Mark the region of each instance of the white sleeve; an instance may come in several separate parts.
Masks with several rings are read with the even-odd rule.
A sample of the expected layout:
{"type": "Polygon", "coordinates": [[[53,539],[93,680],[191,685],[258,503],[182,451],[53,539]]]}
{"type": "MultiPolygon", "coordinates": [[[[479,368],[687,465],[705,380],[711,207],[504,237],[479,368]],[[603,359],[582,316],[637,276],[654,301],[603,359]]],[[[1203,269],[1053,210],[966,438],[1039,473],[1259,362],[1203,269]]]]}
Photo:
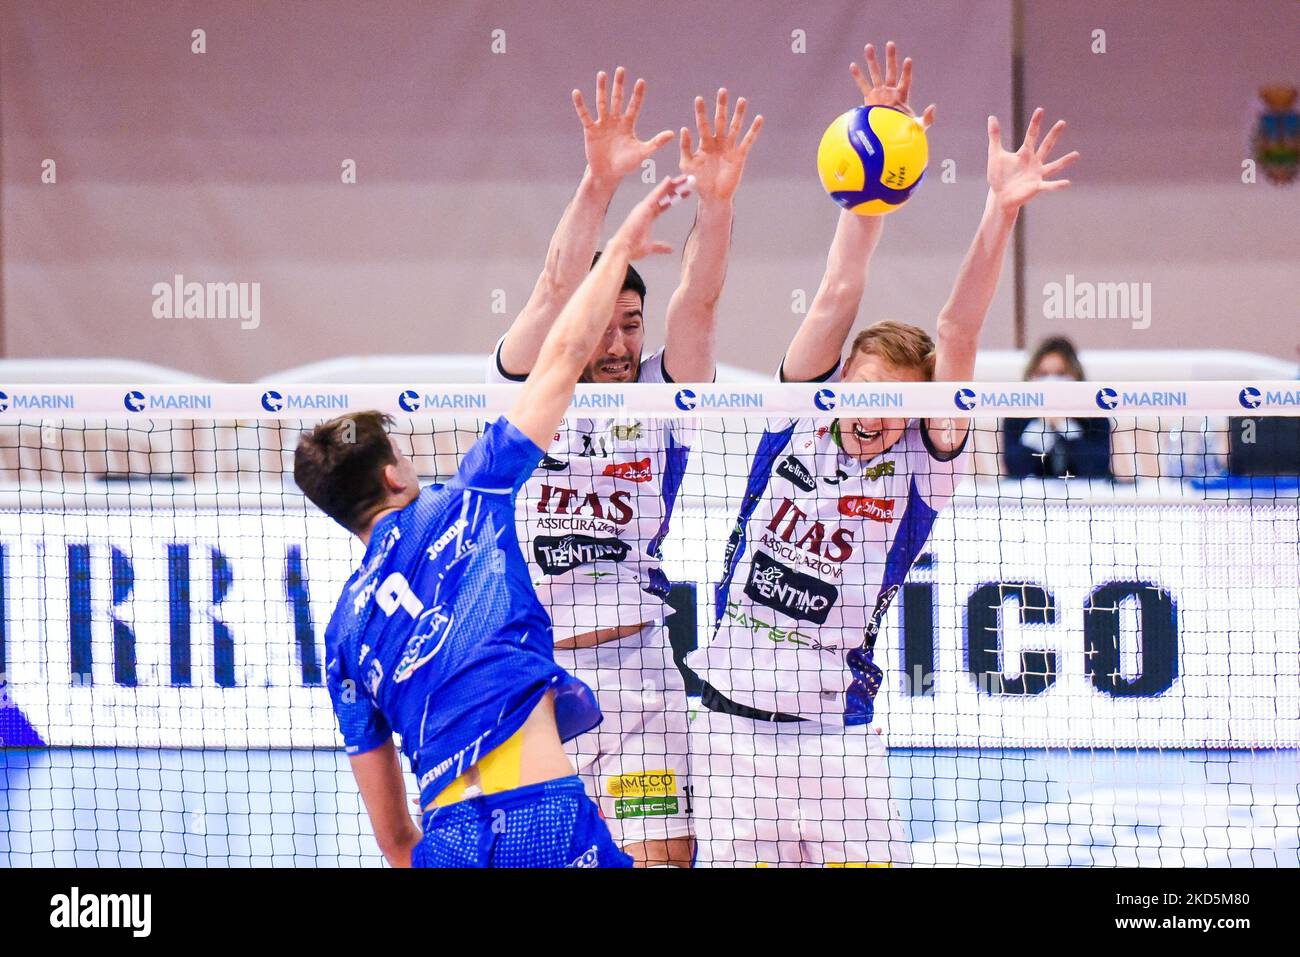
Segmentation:
{"type": "Polygon", "coordinates": [[[495,384],[523,382],[527,378],[527,374],[516,376],[506,372],[501,364],[501,351],[505,337],[504,333],[494,348],[493,353],[487,362],[486,375],[486,382],[495,384]]]}

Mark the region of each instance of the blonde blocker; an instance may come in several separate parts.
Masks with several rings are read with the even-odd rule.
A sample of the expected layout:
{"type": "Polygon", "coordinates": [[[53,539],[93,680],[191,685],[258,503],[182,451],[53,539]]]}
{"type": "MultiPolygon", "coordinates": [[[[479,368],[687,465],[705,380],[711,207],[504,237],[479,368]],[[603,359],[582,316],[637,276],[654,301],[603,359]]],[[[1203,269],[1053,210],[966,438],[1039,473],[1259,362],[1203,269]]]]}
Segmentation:
{"type": "Polygon", "coordinates": [[[921,370],[926,381],[933,380],[935,368],[935,343],[929,334],[919,327],[891,320],[884,320],[873,324],[858,334],[853,341],[845,368],[850,368],[859,354],[875,355],[897,366],[921,370]]]}

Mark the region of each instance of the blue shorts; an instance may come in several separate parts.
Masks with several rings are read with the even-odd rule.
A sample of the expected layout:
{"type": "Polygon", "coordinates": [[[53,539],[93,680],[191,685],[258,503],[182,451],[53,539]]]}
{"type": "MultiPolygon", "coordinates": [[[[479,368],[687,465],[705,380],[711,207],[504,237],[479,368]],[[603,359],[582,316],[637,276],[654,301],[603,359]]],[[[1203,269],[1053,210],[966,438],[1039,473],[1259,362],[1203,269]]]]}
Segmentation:
{"type": "Polygon", "coordinates": [[[537,868],[564,867],[632,867],[632,859],[616,847],[595,803],[588,798],[579,777],[571,776],[467,800],[425,811],[422,821],[423,837],[412,853],[412,866],[429,868],[456,867],[514,867],[537,868]]]}

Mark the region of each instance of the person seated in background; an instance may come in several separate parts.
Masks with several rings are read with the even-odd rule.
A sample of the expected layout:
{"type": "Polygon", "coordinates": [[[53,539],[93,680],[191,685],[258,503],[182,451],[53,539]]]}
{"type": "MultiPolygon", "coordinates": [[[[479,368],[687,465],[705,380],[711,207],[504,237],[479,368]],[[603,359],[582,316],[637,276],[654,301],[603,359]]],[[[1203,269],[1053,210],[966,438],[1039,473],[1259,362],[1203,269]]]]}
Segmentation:
{"type": "MultiPolygon", "coordinates": [[[[1110,466],[1110,420],[1102,417],[1078,418],[1007,419],[1003,421],[1004,452],[1007,475],[1014,478],[1047,477],[1113,478],[1110,466]]],[[[1041,382],[1065,380],[1081,381],[1086,378],[1074,346],[1066,337],[1055,336],[1044,339],[1033,353],[1026,367],[1024,380],[1041,382]]]]}

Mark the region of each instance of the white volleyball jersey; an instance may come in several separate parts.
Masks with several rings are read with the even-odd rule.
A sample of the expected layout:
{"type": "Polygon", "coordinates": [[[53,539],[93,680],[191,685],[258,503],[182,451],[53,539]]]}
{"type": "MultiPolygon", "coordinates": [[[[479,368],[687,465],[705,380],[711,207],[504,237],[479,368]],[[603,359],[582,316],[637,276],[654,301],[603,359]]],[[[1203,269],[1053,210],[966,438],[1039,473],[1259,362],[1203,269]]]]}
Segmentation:
{"type": "Polygon", "coordinates": [[[832,420],[798,420],[777,431],[767,430],[757,447],[738,519],[727,548],[723,577],[715,590],[715,631],[706,648],[692,653],[687,662],[706,681],[733,701],[760,709],[799,715],[832,725],[870,724],[880,677],[872,652],[883,616],[925,544],[938,511],[946,505],[966,472],[969,456],[963,449],[946,461],[935,453],[919,421],[910,421],[901,438],[887,451],[864,463],[840,450],[832,420]]]}
{"type": "MultiPolygon", "coordinates": [[[[663,619],[669,583],[660,568],[659,552],[686,467],[690,442],[689,423],[643,417],[567,418],[560,423],[550,448],[519,496],[516,515],[518,534],[539,597],[552,619],[556,641],[598,629],[663,619]]],[[[639,382],[671,382],[663,367],[663,349],[641,360],[639,382]]],[[[523,381],[506,373],[499,362],[502,339],[497,345],[487,379],[496,382],[523,381]]]]}

